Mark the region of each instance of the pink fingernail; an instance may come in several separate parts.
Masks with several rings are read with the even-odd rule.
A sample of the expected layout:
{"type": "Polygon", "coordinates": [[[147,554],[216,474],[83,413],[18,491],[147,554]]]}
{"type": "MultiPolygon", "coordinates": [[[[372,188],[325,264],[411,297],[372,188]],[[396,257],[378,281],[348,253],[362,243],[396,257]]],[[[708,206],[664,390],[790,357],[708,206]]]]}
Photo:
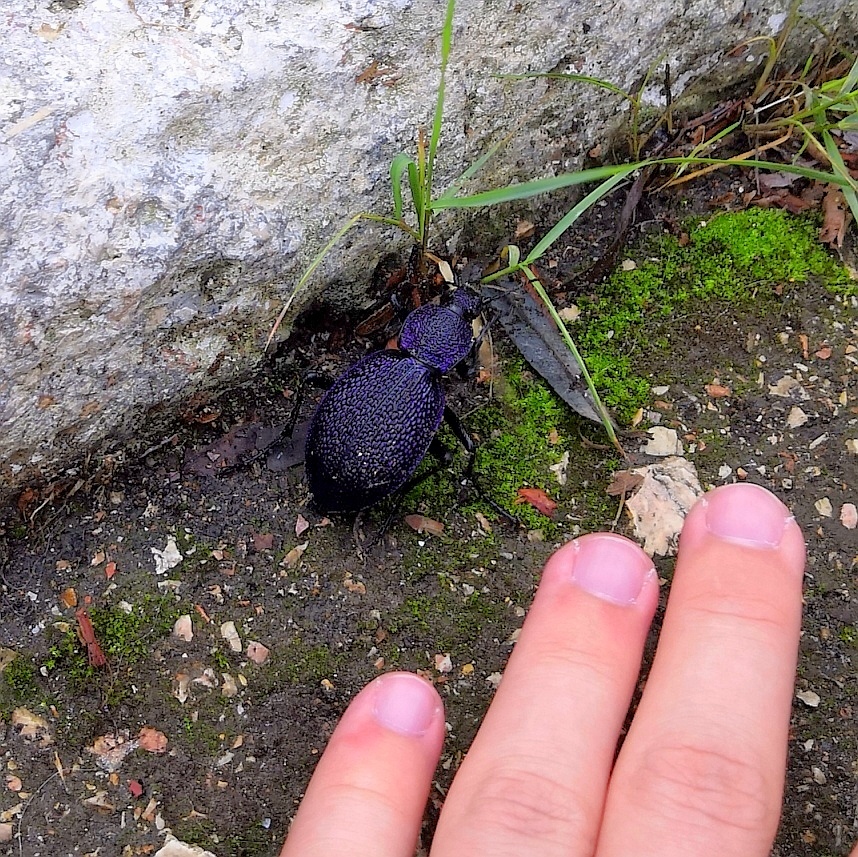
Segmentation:
{"type": "Polygon", "coordinates": [[[402,735],[418,737],[426,733],[442,707],[438,694],[428,682],[418,676],[408,673],[391,673],[375,679],[375,693],[373,712],[376,720],[383,726],[402,735]]]}
{"type": "Polygon", "coordinates": [[[635,603],[642,590],[647,579],[656,573],[651,560],[638,546],[623,537],[606,533],[582,536],[571,543],[575,548],[572,572],[572,581],[585,591],[607,601],[620,605],[630,605],[635,603]]]}
{"type": "Polygon", "coordinates": [[[779,547],[785,531],[793,518],[786,506],[770,492],[761,486],[750,483],[738,483],[713,489],[699,501],[704,507],[707,530],[718,538],[756,548],[775,549],[779,547]]]}

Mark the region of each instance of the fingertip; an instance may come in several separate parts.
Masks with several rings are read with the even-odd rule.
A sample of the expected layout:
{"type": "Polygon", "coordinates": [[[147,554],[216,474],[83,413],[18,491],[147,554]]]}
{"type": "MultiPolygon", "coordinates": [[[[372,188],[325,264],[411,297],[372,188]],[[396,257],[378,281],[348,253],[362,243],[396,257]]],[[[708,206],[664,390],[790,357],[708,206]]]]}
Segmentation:
{"type": "Polygon", "coordinates": [[[555,552],[549,560],[543,576],[543,583],[555,580],[564,583],[571,582],[578,588],[604,601],[620,606],[630,606],[657,600],[658,585],[656,571],[651,558],[635,543],[629,539],[615,533],[593,533],[574,539],[555,552]]]}
{"type": "Polygon", "coordinates": [[[371,713],[376,722],[384,728],[407,737],[420,737],[427,734],[433,728],[443,723],[444,709],[442,699],[434,687],[427,681],[416,674],[405,672],[391,672],[378,677],[371,682],[367,689],[372,697],[371,713]]]}
{"type": "Polygon", "coordinates": [[[780,499],[762,486],[752,483],[735,483],[712,489],[700,498],[687,516],[680,540],[680,554],[686,554],[707,544],[735,545],[757,551],[762,555],[776,553],[786,570],[801,577],[805,560],[805,542],[800,528],[791,512],[780,499]]]}

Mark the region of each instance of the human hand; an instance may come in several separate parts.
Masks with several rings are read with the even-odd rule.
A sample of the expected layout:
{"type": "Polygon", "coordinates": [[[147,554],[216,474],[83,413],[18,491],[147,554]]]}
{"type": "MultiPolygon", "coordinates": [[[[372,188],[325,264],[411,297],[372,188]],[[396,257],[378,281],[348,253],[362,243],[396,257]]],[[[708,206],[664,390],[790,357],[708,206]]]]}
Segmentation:
{"type": "MultiPolygon", "coordinates": [[[[632,542],[612,534],[589,534],[566,545],[549,558],[537,593],[490,709],[450,788],[432,844],[431,857],[509,855],[535,857],[764,856],[770,853],[780,815],[789,721],[801,617],[804,542],[799,528],[782,502],[757,485],[739,484],[715,489],[698,502],[687,517],[657,653],[640,704],[615,764],[616,746],[638,678],[643,646],[658,600],[658,583],[652,561],[632,542]]],[[[444,707],[434,687],[411,673],[389,673],[374,680],[354,698],[330,740],[293,823],[281,857],[412,857],[444,734],[444,707]]]]}

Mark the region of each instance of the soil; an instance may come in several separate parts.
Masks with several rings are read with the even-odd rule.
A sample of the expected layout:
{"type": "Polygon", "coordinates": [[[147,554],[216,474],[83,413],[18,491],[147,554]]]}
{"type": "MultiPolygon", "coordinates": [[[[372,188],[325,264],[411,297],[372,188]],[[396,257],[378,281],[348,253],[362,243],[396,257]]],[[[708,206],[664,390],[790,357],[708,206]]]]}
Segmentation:
{"type": "MultiPolygon", "coordinates": [[[[441,513],[425,502],[427,515],[444,518],[442,536],[414,532],[398,513],[385,537],[371,545],[387,510],[352,521],[328,521],[309,509],[302,467],[272,471],[264,458],[225,471],[222,465],[263,446],[290,417],[299,368],[341,369],[379,338],[353,336],[357,319],[316,313],[264,374],[210,402],[191,402],[172,434],[89,477],[84,468],[78,493],[40,509],[30,523],[10,514],[1,547],[3,595],[0,643],[16,655],[0,679],[0,736],[5,776],[0,819],[13,836],[0,853],[22,857],[150,854],[162,846],[167,832],[223,857],[275,855],[325,743],[351,697],[384,668],[421,670],[445,696],[449,733],[423,830],[426,845],[445,791],[477,729],[520,627],[546,557],[556,545],[586,529],[629,531],[629,518],[604,491],[619,461],[580,437],[601,438],[598,429],[569,416],[563,436],[573,462],[567,484],[552,491],[559,504],[554,524],[521,530],[495,519],[489,526],[466,499],[441,513]],[[75,630],[88,616],[108,663],[93,667],[75,630]],[[194,638],[185,641],[172,632],[177,618],[189,615],[194,638]],[[261,664],[246,655],[251,641],[270,650],[261,664]]],[[[858,641],[858,532],[839,520],[844,504],[858,502],[858,413],[858,330],[855,298],[832,298],[821,282],[782,285],[775,313],[699,306],[673,319],[669,350],[649,351],[639,370],[655,388],[636,437],[625,438],[632,465],[650,460],[640,450],[647,424],[675,427],[705,487],[745,478],[773,489],[792,510],[807,535],[806,609],[791,733],[783,821],[773,854],[788,857],[846,854],[858,828],[858,678],[854,663],[858,641]],[[707,395],[706,384],[727,387],[729,395],[707,395]]],[[[607,204],[582,221],[551,269],[558,284],[576,276],[571,259],[595,255],[612,237],[617,209],[607,204]]],[[[466,414],[488,406],[489,389],[450,379],[453,400],[466,414]]],[[[643,217],[656,222],[678,198],[649,203],[643,217]]],[[[664,609],[674,560],[658,559],[664,609]]],[[[642,682],[660,629],[660,609],[648,644],[642,682]]]]}

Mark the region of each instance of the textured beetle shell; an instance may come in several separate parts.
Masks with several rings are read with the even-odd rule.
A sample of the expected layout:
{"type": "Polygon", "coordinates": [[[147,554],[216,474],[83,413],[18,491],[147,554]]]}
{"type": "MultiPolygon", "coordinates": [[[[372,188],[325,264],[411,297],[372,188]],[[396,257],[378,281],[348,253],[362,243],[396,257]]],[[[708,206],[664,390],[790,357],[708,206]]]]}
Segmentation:
{"type": "Polygon", "coordinates": [[[368,355],[345,372],[324,396],[313,418],[307,440],[306,463],[309,485],[316,507],[327,512],[355,512],[375,504],[394,492],[408,481],[425,455],[443,417],[445,398],[439,379],[428,369],[399,352],[387,350],[368,355]]]}
{"type": "Polygon", "coordinates": [[[368,355],[346,371],[324,396],[311,422],[306,445],[306,469],[315,507],[324,512],[355,512],[373,505],[406,485],[423,459],[443,418],[445,399],[440,377],[465,359],[473,347],[471,321],[480,313],[480,296],[471,289],[458,289],[444,305],[424,305],[408,314],[399,336],[399,351],[385,350],[368,355]]]}

